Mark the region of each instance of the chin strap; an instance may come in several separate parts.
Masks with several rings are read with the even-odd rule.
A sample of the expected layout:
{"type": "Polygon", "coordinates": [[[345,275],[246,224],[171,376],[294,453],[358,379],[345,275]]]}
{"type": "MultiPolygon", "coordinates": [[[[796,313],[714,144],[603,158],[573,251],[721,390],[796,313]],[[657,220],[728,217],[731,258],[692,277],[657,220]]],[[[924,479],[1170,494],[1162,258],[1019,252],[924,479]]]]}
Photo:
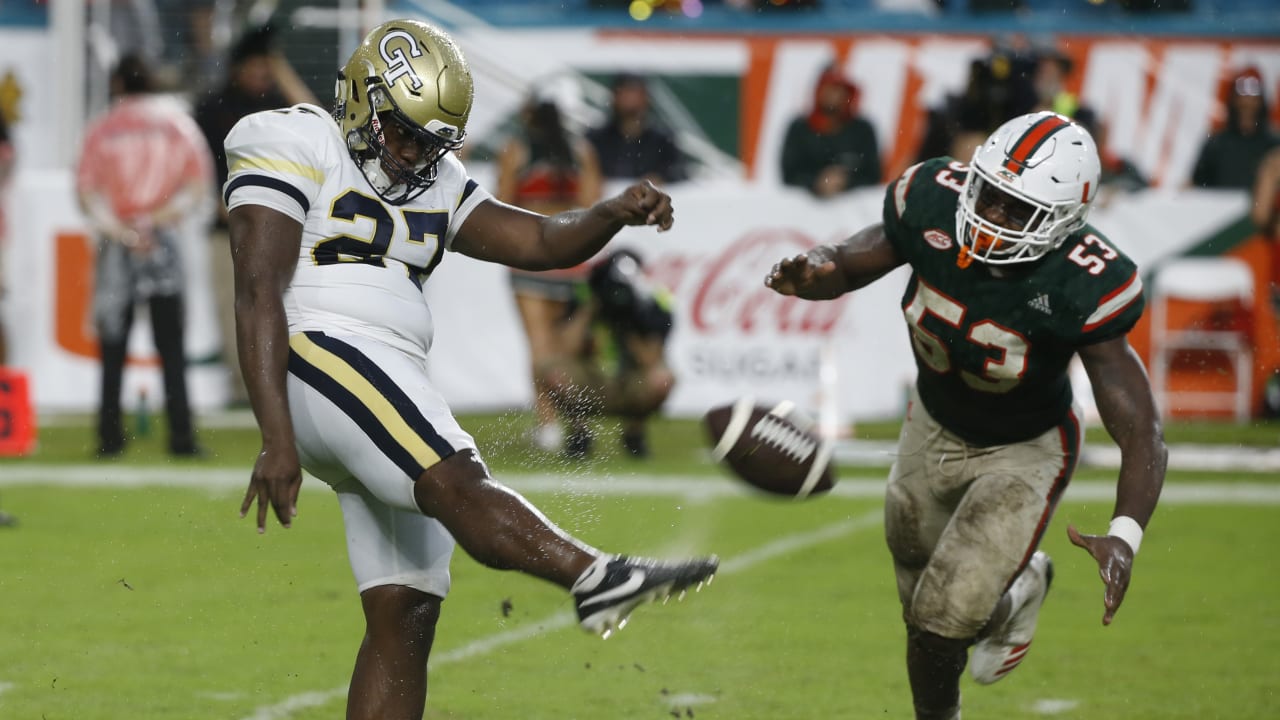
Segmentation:
{"type": "Polygon", "coordinates": [[[362,166],[362,170],[370,184],[374,189],[380,193],[384,193],[391,189],[393,185],[390,179],[382,168],[380,161],[376,157],[365,160],[362,166]]]}

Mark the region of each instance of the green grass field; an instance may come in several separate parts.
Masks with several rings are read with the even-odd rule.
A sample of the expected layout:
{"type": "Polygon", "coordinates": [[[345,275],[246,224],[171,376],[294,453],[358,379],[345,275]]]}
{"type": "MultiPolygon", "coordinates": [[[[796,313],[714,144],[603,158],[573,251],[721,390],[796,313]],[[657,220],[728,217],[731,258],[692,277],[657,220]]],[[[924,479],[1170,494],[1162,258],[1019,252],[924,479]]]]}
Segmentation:
{"type": "MultiPolygon", "coordinates": [[[[707,462],[701,429],[689,421],[662,421],[653,428],[654,461],[636,462],[618,456],[611,437],[602,439],[596,459],[573,467],[555,458],[531,456],[520,439],[529,419],[515,414],[465,418],[493,467],[571,532],[606,549],[669,556],[716,551],[724,563],[712,587],[680,604],[639,609],[626,629],[605,642],[576,630],[566,594],[538,580],[484,569],[459,553],[433,658],[427,718],[468,720],[662,718],[778,719],[911,717],[900,621],[875,493],[840,493],[802,503],[779,502],[750,494],[707,462]]],[[[258,439],[251,429],[204,430],[209,457],[169,463],[155,430],[114,463],[91,463],[88,427],[73,423],[44,429],[36,457],[0,463],[0,507],[21,517],[19,528],[0,531],[0,718],[37,720],[310,719],[342,717],[345,686],[363,626],[346,559],[338,508],[320,483],[308,483],[294,528],[260,535],[236,511],[258,439]]],[[[1058,571],[1029,660],[1006,681],[982,689],[964,680],[965,717],[1120,719],[1274,718],[1280,705],[1280,587],[1274,554],[1280,546],[1280,478],[1265,474],[1172,472],[1163,504],[1142,547],[1129,597],[1112,628],[1100,625],[1102,585],[1091,559],[1065,540],[1067,521],[1096,532],[1105,529],[1111,503],[1066,496],[1045,542],[1058,571]],[[1260,484],[1251,502],[1205,501],[1179,491],[1194,482],[1260,484]]],[[[1171,438],[1267,445],[1276,425],[1235,430],[1171,428],[1171,438]]],[[[843,467],[842,482],[882,478],[884,469],[843,467]]],[[[1111,481],[1113,472],[1093,467],[1077,474],[1077,485],[1111,481]]],[[[867,426],[859,435],[892,434],[892,427],[867,426]]]]}

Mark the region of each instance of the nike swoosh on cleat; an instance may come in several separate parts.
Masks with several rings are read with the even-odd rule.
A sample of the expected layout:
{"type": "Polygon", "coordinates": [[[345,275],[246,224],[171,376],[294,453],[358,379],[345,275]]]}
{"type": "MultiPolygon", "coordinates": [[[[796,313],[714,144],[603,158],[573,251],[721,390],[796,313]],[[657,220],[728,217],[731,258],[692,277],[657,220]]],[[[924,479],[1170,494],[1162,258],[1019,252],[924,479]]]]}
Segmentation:
{"type": "Polygon", "coordinates": [[[584,607],[598,603],[605,602],[618,598],[633,594],[642,588],[646,580],[646,576],[643,570],[633,569],[631,575],[625,583],[595,596],[582,602],[580,607],[584,607]]]}

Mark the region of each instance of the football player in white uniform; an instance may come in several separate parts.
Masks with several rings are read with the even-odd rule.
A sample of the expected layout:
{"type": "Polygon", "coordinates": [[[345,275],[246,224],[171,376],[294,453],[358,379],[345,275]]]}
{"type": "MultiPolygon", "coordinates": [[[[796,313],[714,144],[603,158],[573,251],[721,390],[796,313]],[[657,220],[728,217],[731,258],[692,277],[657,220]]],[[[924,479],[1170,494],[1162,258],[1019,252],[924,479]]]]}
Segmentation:
{"type": "Polygon", "coordinates": [[[444,32],[425,23],[398,19],[372,29],[340,73],[334,112],[306,104],[247,116],[226,137],[229,178],[225,186],[234,266],[239,358],[263,440],[241,509],[243,516],[257,503],[257,529],[264,532],[269,505],[285,528],[295,515],[302,467],[332,486],[342,507],[349,552],[367,623],[348,696],[347,718],[420,718],[425,704],[427,661],[442,600],[450,588],[449,561],[455,543],[490,568],[521,570],[571,590],[583,628],[608,636],[639,603],[704,584],[718,568],[715,557],[665,563],[604,554],[565,534],[520,496],[496,482],[425,372],[434,326],[421,289],[448,250],[526,270],[568,267],[589,259],[625,225],[651,225],[666,231],[674,220],[669,196],[644,182],[586,209],[544,216],[499,203],[469,178],[454,152],[462,145],[473,96],[472,77],[460,50],[444,32]]]}

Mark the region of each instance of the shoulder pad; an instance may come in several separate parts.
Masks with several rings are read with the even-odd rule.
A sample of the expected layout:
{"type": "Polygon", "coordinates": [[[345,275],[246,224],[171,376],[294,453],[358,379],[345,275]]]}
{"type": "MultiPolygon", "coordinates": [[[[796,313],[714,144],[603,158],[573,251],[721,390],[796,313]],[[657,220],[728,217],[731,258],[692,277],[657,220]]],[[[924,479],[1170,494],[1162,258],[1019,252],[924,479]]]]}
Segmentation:
{"type": "Polygon", "coordinates": [[[1079,330],[1086,337],[1100,336],[1109,337],[1127,332],[1141,315],[1144,305],[1144,286],[1136,264],[1101,234],[1087,225],[1082,231],[1072,235],[1063,246],[1064,266],[1070,274],[1066,281],[1067,294],[1076,299],[1081,324],[1079,330]]]}

